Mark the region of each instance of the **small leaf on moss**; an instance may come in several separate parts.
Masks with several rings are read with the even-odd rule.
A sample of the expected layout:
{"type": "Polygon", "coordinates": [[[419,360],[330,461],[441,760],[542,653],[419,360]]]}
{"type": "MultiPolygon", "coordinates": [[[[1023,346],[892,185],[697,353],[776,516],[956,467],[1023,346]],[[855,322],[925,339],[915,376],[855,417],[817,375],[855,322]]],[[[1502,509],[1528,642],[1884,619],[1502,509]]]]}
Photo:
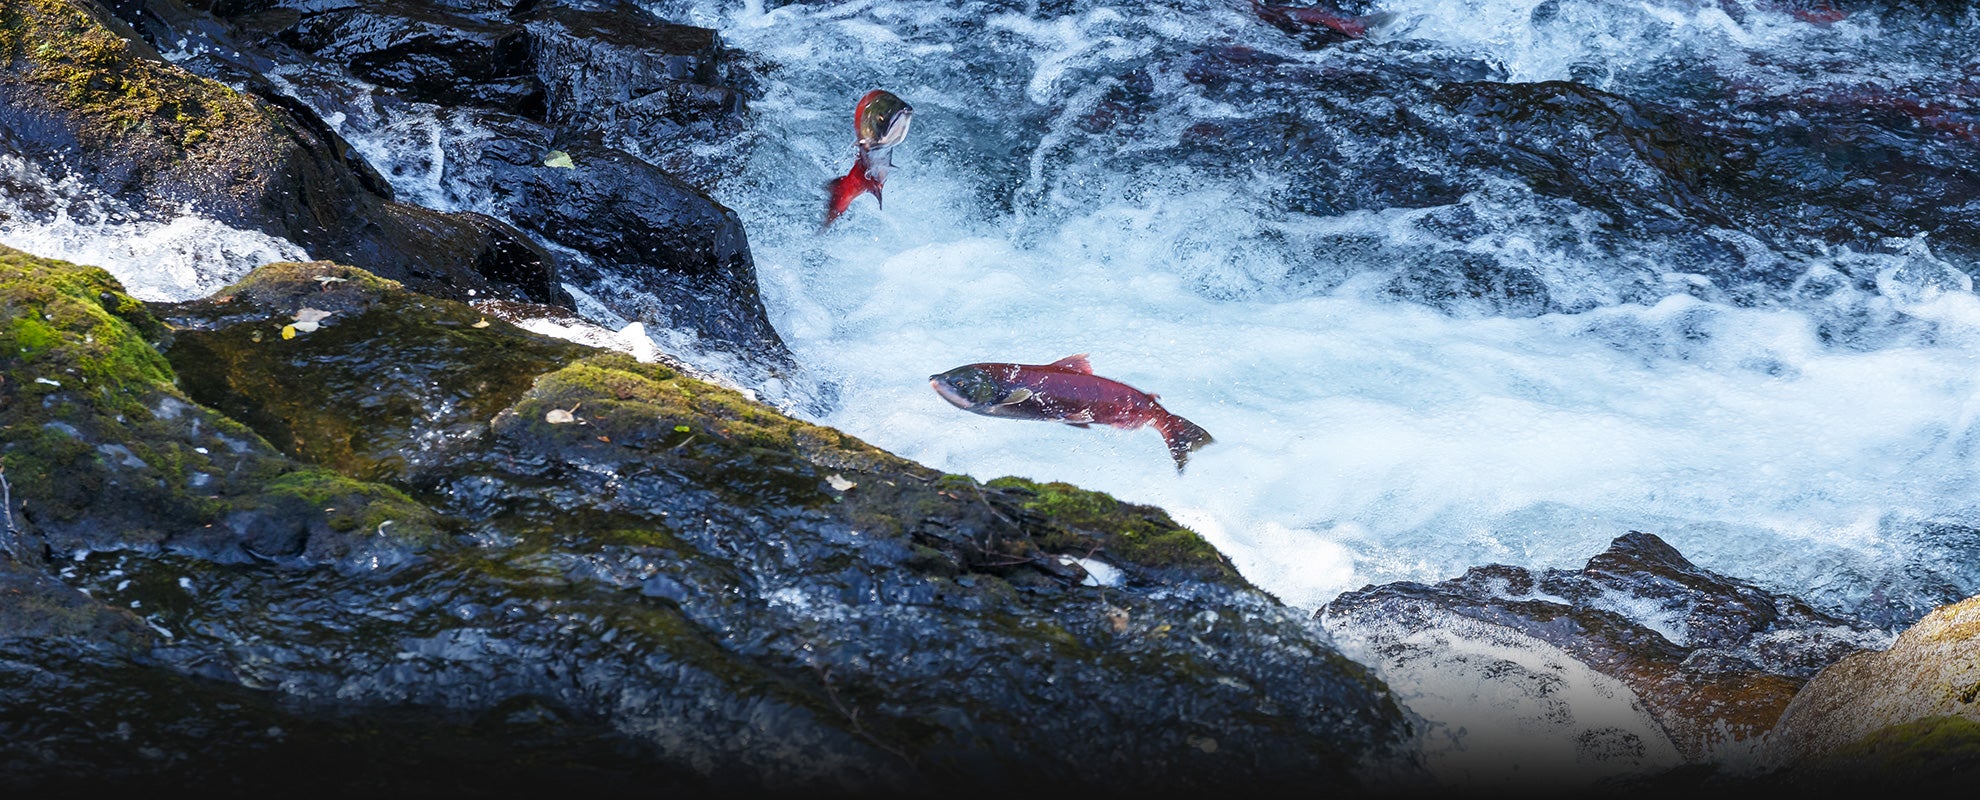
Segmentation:
{"type": "Polygon", "coordinates": [[[545,414],[545,421],[552,424],[565,424],[575,422],[575,415],[570,411],[563,409],[553,409],[545,414]]]}
{"type": "Polygon", "coordinates": [[[834,490],[842,492],[852,489],[857,485],[854,481],[849,480],[838,474],[832,474],[827,477],[827,482],[834,490]]]}
{"type": "Polygon", "coordinates": [[[489,327],[491,323],[484,318],[483,318],[470,326],[474,328],[484,328],[489,327]]]}

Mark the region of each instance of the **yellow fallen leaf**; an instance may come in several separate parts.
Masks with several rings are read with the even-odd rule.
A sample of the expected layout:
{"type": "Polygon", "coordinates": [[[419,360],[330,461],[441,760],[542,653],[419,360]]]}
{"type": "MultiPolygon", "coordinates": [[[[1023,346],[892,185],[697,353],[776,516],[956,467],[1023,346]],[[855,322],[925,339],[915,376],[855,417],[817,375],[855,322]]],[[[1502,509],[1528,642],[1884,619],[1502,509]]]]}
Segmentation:
{"type": "Polygon", "coordinates": [[[574,164],[571,157],[567,152],[559,150],[551,150],[542,163],[547,167],[562,168],[574,168],[574,164]]]}
{"type": "Polygon", "coordinates": [[[472,324],[472,328],[484,328],[489,327],[491,323],[484,318],[472,324]]]}
{"type": "Polygon", "coordinates": [[[284,327],[281,332],[282,338],[286,340],[295,338],[297,331],[296,325],[291,324],[284,327]]]}
{"type": "Polygon", "coordinates": [[[560,409],[553,409],[545,414],[545,421],[552,424],[567,424],[575,421],[574,414],[568,410],[560,409]]]}

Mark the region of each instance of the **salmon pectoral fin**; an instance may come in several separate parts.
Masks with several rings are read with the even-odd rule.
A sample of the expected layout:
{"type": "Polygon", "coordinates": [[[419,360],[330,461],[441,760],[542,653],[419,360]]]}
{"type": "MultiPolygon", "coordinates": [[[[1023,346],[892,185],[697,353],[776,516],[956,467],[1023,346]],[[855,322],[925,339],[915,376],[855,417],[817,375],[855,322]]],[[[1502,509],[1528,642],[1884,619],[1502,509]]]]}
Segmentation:
{"type": "Polygon", "coordinates": [[[1176,464],[1178,474],[1182,473],[1192,452],[1215,441],[1209,432],[1201,427],[1179,416],[1172,414],[1167,414],[1152,420],[1162,435],[1169,451],[1176,464]]]}

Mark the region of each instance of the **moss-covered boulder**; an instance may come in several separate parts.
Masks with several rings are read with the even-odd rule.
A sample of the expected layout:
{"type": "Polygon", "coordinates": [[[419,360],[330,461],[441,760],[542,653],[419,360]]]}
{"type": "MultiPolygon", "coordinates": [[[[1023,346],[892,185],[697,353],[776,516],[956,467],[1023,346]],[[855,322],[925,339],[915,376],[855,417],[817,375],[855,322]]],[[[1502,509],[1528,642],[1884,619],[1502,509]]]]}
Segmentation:
{"type": "Polygon", "coordinates": [[[1853,654],[1824,669],[1793,699],[1768,737],[1769,759],[1788,783],[1829,789],[1844,781],[1857,788],[1933,787],[1966,789],[1980,773],[1980,596],[1938,608],[1901,634],[1888,649],[1853,654]]]}
{"type": "Polygon", "coordinates": [[[23,535],[38,550],[65,554],[96,549],[170,549],[233,562],[259,558],[336,561],[412,551],[434,536],[434,518],[394,487],[364,483],[284,457],[250,429],[191,401],[177,388],[175,372],[149,341],[168,335],[165,327],[103,270],[42,259],[0,246],[0,458],[23,535]]]}
{"type": "MultiPolygon", "coordinates": [[[[1246,583],[1214,549],[1161,512],[1065,485],[944,475],[832,430],[793,419],[679,368],[545,338],[347,266],[324,262],[270,265],[205,301],[148,308],[131,302],[99,271],[19,257],[22,268],[0,286],[24,299],[9,319],[43,320],[33,359],[3,361],[8,388],[29,384],[107,347],[129,362],[95,381],[119,381],[114,410],[42,393],[8,402],[10,430],[43,431],[56,408],[99,485],[119,488],[104,507],[72,500],[68,527],[54,525],[43,434],[7,440],[8,474],[43,487],[27,499],[29,545],[66,554],[84,527],[95,537],[50,578],[143,617],[165,655],[105,671],[66,649],[30,657],[83,695],[137,679],[248,688],[312,731],[362,721],[371,751],[462,770],[467,785],[569,776],[566,787],[605,788],[629,777],[722,791],[1143,790],[1284,784],[1333,791],[1373,790],[1416,775],[1405,716],[1381,682],[1335,650],[1318,624],[1246,583]],[[315,560],[312,536],[289,558],[229,559],[297,540],[228,521],[237,510],[286,504],[309,523],[393,558],[315,560]],[[146,464],[187,462],[207,478],[208,506],[178,500],[179,472],[131,480],[112,440],[146,464]],[[481,744],[516,736],[507,758],[464,759],[432,738],[439,729],[481,744]],[[116,508],[147,536],[113,536],[96,525],[116,508]],[[225,450],[233,461],[211,470],[195,459],[225,450]],[[174,397],[176,417],[152,411],[174,397]]],[[[296,757],[238,724],[239,711],[192,711],[195,722],[214,768],[254,761],[249,788],[292,785],[302,768],[311,782],[356,788],[356,775],[241,756],[296,757]]],[[[118,728],[83,704],[38,722],[80,753],[108,745],[118,728]]],[[[189,713],[182,703],[138,700],[118,712],[164,753],[192,748],[163,718],[189,713]]],[[[152,765],[124,760],[91,768],[134,786],[215,777],[197,764],[152,765]]],[[[0,725],[33,711],[0,693],[0,725]]],[[[0,740],[0,763],[23,751],[0,740]]]]}
{"type": "Polygon", "coordinates": [[[0,0],[0,142],[34,162],[157,219],[169,219],[191,211],[235,227],[280,237],[322,257],[339,258],[442,296],[503,295],[568,305],[571,301],[555,278],[555,259],[511,226],[482,214],[448,213],[392,202],[391,190],[329,128],[257,75],[242,89],[188,72],[164,59],[134,31],[95,0],[0,0]]]}

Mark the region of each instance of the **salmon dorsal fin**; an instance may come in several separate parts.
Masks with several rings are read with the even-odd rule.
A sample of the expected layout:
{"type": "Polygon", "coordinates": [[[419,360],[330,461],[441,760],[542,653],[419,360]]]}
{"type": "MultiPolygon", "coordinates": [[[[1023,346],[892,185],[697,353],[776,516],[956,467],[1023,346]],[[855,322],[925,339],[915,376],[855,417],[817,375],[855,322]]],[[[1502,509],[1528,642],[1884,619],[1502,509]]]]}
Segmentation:
{"type": "Polygon", "coordinates": [[[1088,375],[1093,374],[1093,370],[1088,360],[1088,355],[1083,353],[1063,358],[1054,362],[1048,366],[1088,375]]]}

